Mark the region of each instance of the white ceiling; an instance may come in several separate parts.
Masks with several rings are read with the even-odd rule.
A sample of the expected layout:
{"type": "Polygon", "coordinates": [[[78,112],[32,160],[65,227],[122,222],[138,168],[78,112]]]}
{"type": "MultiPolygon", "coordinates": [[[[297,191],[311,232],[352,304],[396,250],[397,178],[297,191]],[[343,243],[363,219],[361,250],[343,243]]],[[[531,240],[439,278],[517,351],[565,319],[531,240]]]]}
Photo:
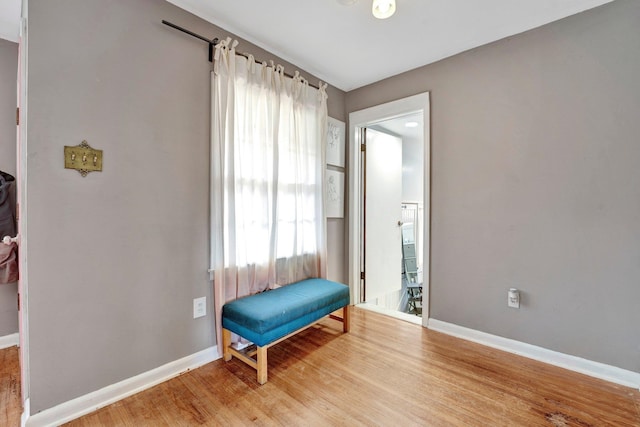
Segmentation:
{"type": "Polygon", "coordinates": [[[12,41],[17,42],[19,38],[20,19],[21,9],[21,0],[0,0],[0,38],[12,41]]]}
{"type": "Polygon", "coordinates": [[[422,143],[423,139],[423,121],[422,112],[417,113],[413,113],[380,122],[368,127],[388,132],[392,134],[401,137],[405,141],[410,141],[422,143]],[[413,122],[418,125],[414,127],[407,127],[406,123],[413,122]]]}
{"type": "MultiPolygon", "coordinates": [[[[397,0],[397,13],[387,20],[378,20],[371,15],[371,0],[356,0],[353,5],[344,0],[167,0],[259,46],[317,76],[324,81],[343,90],[348,91],[439,60],[466,50],[525,31],[608,2],[613,0],[397,0]]],[[[20,0],[0,0],[0,37],[17,42],[19,32],[20,0]]],[[[226,34],[212,34],[205,36],[222,37],[226,34]]]]}
{"type": "MultiPolygon", "coordinates": [[[[344,0],[167,0],[265,49],[344,91],[348,91],[439,60],[466,50],[516,34],[612,1],[608,0],[397,0],[397,14],[386,20],[378,20],[371,15],[372,0],[357,0],[353,5],[344,0]]],[[[225,37],[225,34],[202,34],[208,37],[225,37]]]]}

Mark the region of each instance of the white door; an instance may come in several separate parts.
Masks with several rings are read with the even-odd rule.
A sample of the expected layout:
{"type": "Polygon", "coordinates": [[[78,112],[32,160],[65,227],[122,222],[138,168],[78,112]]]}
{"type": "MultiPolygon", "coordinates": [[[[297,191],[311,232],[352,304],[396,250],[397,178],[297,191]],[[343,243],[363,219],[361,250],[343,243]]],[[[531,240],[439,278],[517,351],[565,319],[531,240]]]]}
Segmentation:
{"type": "Polygon", "coordinates": [[[365,230],[364,258],[365,276],[365,290],[364,301],[372,302],[377,298],[381,298],[398,291],[402,288],[401,271],[402,254],[401,239],[402,155],[402,142],[400,138],[370,129],[366,129],[365,156],[365,210],[364,214],[365,230]]]}

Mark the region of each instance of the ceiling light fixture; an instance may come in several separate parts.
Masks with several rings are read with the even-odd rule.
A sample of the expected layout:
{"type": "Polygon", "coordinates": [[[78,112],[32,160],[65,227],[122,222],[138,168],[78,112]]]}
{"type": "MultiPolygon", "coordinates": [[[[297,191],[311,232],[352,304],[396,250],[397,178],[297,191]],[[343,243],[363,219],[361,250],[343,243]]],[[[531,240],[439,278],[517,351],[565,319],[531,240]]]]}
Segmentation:
{"type": "Polygon", "coordinates": [[[414,128],[418,126],[418,122],[414,121],[410,121],[405,123],[405,127],[410,128],[414,128]]]}
{"type": "Polygon", "coordinates": [[[396,9],[396,4],[395,0],[373,0],[372,10],[373,16],[379,19],[385,19],[391,17],[395,13],[396,9]]]}

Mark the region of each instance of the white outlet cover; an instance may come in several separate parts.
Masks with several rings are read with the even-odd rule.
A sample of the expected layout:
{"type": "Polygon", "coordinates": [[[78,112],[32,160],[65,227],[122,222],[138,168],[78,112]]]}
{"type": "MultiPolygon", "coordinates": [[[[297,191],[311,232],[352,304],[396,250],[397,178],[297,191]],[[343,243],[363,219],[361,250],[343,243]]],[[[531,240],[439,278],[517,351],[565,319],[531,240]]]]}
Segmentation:
{"type": "Polygon", "coordinates": [[[206,297],[202,297],[198,298],[193,299],[193,319],[201,317],[206,316],[206,297]]]}
{"type": "Polygon", "coordinates": [[[520,292],[516,289],[509,289],[507,301],[508,303],[508,307],[515,308],[520,308],[520,292]]]}

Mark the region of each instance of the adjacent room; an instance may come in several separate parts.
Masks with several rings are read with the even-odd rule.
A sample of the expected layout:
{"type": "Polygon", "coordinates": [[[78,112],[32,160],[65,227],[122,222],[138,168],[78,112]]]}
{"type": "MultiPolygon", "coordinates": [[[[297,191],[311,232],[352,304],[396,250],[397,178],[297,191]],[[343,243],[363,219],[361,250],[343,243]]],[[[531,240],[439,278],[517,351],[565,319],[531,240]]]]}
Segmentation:
{"type": "Polygon", "coordinates": [[[0,4],[0,426],[252,425],[640,426],[640,4],[637,0],[348,0],[300,1],[108,0],[3,0],[0,4]]]}

